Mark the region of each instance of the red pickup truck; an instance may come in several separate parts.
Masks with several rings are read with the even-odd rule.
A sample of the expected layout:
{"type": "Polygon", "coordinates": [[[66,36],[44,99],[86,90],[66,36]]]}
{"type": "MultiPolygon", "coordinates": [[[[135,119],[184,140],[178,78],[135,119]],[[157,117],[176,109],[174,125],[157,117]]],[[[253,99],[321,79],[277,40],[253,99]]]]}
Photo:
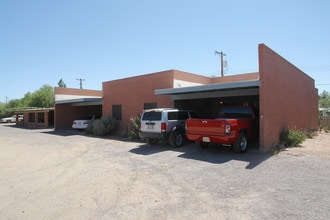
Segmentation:
{"type": "Polygon", "coordinates": [[[209,143],[216,143],[233,146],[234,151],[238,153],[242,153],[247,150],[247,146],[248,140],[252,137],[255,130],[256,121],[255,120],[255,116],[252,107],[223,107],[220,112],[220,118],[212,119],[188,119],[186,122],[186,136],[188,140],[199,142],[202,146],[206,146],[209,143]]]}

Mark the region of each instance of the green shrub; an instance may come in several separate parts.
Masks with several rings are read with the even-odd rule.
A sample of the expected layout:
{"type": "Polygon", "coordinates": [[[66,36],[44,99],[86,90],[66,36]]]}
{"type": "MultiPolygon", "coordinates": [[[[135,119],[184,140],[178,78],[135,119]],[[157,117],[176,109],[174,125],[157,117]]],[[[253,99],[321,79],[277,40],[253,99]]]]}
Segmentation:
{"type": "Polygon", "coordinates": [[[295,147],[302,143],[306,138],[306,136],[304,133],[304,132],[294,129],[286,129],[288,130],[283,130],[280,134],[280,140],[282,144],[286,147],[295,147]]]}
{"type": "Polygon", "coordinates": [[[141,116],[139,115],[137,116],[132,116],[130,119],[131,124],[129,136],[134,139],[140,139],[139,134],[140,122],[140,118],[141,116]]]}
{"type": "Polygon", "coordinates": [[[103,136],[111,134],[112,132],[115,128],[117,123],[116,119],[111,116],[103,116],[99,119],[97,119],[90,123],[86,130],[87,133],[96,136],[103,136]]]}
{"type": "Polygon", "coordinates": [[[95,121],[91,122],[93,123],[89,123],[88,127],[86,128],[86,132],[87,134],[91,134],[92,135],[93,134],[94,124],[95,121]]]}

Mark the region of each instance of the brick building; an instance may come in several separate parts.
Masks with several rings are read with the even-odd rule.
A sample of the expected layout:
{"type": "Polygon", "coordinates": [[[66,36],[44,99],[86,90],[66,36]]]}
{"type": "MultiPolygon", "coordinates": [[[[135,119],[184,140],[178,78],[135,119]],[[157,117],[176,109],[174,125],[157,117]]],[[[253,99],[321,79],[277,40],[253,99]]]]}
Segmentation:
{"type": "Polygon", "coordinates": [[[15,111],[16,117],[17,119],[18,115],[23,115],[23,120],[21,121],[16,120],[16,124],[20,126],[36,128],[46,128],[53,127],[54,125],[54,108],[39,108],[35,109],[27,109],[17,110],[15,111]]]}
{"type": "Polygon", "coordinates": [[[314,84],[314,80],[262,43],[258,46],[259,58],[259,72],[220,77],[207,77],[176,70],[171,70],[122,79],[104,82],[102,84],[102,91],[55,88],[55,129],[61,127],[69,127],[74,117],[73,114],[90,113],[96,113],[101,111],[101,115],[112,115],[119,121],[118,132],[123,135],[128,131],[130,124],[130,117],[140,115],[142,110],[150,108],[172,107],[195,110],[201,117],[216,118],[221,107],[227,105],[248,105],[253,107],[258,114],[260,129],[259,139],[260,143],[260,151],[266,151],[279,143],[279,133],[289,126],[307,130],[317,129],[318,111],[318,94],[314,84]],[[62,119],[63,114],[67,116],[62,119]]]}

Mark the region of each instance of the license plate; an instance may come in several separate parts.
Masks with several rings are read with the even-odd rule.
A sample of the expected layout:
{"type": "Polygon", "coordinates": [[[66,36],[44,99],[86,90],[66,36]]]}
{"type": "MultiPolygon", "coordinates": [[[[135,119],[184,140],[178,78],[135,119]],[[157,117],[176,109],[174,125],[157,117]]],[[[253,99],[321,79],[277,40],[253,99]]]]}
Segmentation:
{"type": "Polygon", "coordinates": [[[205,142],[210,142],[210,138],[208,137],[203,137],[202,141],[205,142]]]}

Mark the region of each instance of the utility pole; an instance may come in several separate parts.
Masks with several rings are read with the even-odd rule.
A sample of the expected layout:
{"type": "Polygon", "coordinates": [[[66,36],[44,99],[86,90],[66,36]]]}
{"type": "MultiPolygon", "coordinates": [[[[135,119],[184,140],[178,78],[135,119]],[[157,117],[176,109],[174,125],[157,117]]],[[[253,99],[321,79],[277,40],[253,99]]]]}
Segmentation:
{"type": "Polygon", "coordinates": [[[85,79],[75,79],[80,81],[80,89],[82,89],[82,81],[85,81],[85,79]]]}
{"type": "Polygon", "coordinates": [[[6,100],[6,104],[7,102],[9,97],[7,96],[5,96],[6,100]]]}
{"type": "Polygon", "coordinates": [[[222,50],[221,52],[215,51],[215,55],[219,55],[221,59],[220,63],[221,61],[220,65],[221,71],[221,76],[224,76],[223,71],[223,56],[226,56],[226,54],[224,54],[222,50]]]}

